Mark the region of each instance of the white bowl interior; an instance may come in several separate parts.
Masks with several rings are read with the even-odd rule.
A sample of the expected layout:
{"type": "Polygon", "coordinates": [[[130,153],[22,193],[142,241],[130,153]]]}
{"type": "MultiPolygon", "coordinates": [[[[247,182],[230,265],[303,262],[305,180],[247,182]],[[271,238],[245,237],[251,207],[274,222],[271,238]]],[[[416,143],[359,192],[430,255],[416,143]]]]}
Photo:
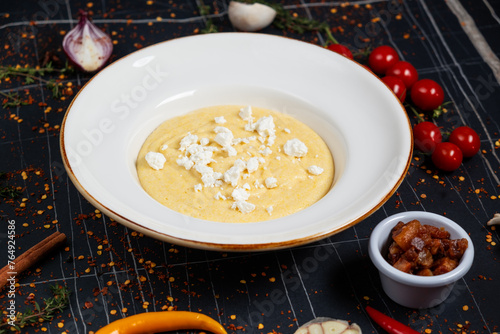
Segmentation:
{"type": "Polygon", "coordinates": [[[406,112],[394,94],[374,75],[355,62],[315,45],[270,35],[230,33],[188,37],[166,42],[135,52],[102,70],[77,95],[68,110],[62,127],[61,144],[63,160],[71,178],[81,193],[99,209],[125,225],[160,239],[192,247],[215,249],[251,250],[285,247],[313,241],[340,231],[358,222],[382,205],[397,188],[408,168],[412,150],[411,128],[406,112]],[[225,104],[251,105],[273,109],[292,115],[315,130],[327,142],[335,161],[336,174],[333,187],[325,197],[310,207],[287,217],[261,222],[238,224],[221,223],[191,218],[164,207],[145,193],[138,182],[135,166],[135,157],[146,137],[163,121],[202,107],[225,104]]]}

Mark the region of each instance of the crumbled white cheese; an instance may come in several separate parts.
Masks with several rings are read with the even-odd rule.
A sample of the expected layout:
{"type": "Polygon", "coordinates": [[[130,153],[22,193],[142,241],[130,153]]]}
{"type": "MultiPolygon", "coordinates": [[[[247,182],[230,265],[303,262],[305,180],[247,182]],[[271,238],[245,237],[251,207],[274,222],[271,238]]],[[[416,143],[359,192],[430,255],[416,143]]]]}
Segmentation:
{"type": "Polygon", "coordinates": [[[244,127],[246,131],[253,132],[255,129],[255,125],[250,119],[246,125],[245,123],[245,127],[244,127]]]}
{"type": "Polygon", "coordinates": [[[324,169],[320,167],[315,165],[310,165],[312,166],[309,166],[307,170],[308,170],[309,173],[315,175],[319,175],[323,173],[324,171],[324,169]]]}
{"type": "Polygon", "coordinates": [[[257,121],[256,125],[256,129],[258,133],[262,136],[267,137],[267,142],[269,146],[273,145],[276,138],[275,130],[275,126],[272,115],[267,117],[263,117],[257,121]]]}
{"type": "MultiPolygon", "coordinates": [[[[195,192],[201,192],[204,187],[216,187],[221,190],[224,182],[232,186],[231,197],[223,195],[219,190],[215,196],[215,200],[226,200],[232,197],[234,201],[231,207],[243,213],[249,213],[255,210],[255,205],[247,201],[253,188],[249,183],[238,185],[240,179],[245,179],[261,168],[266,169],[265,165],[266,161],[263,156],[268,156],[274,151],[281,152],[281,147],[270,149],[276,140],[276,128],[272,116],[261,117],[254,123],[251,105],[240,109],[239,117],[247,122],[245,130],[258,133],[249,137],[235,138],[231,130],[221,125],[228,122],[223,116],[213,118],[216,124],[214,130],[216,134],[214,139],[204,138],[199,139],[196,135],[189,133],[180,141],[180,150],[184,154],[180,154],[176,163],[188,170],[193,169],[201,175],[201,182],[194,186],[195,192]],[[233,166],[223,173],[215,172],[212,167],[208,166],[211,162],[216,162],[213,158],[215,151],[221,150],[227,152],[228,156],[235,156],[239,153],[234,146],[242,143],[251,145],[242,146],[241,156],[234,162],[233,166]],[[258,150],[249,142],[257,140],[262,144],[258,150]],[[251,157],[245,162],[241,157],[246,155],[244,151],[251,157]],[[258,157],[254,155],[257,150],[262,156],[258,157]],[[216,146],[213,143],[217,143],[220,147],[216,146]],[[212,141],[212,146],[209,145],[212,141]]],[[[285,154],[299,158],[307,154],[308,149],[306,145],[298,139],[287,140],[283,147],[285,154]]],[[[255,180],[252,185],[257,189],[266,188],[270,189],[278,187],[278,183],[276,177],[269,177],[264,180],[255,180]]],[[[311,166],[306,170],[313,175],[320,175],[324,170],[317,166],[311,166]]],[[[264,209],[271,215],[273,211],[273,206],[269,205],[264,209]]],[[[283,128],[284,133],[292,133],[288,128],[283,128]]],[[[162,145],[161,150],[167,149],[168,145],[162,145]]],[[[277,155],[276,160],[282,159],[277,155]]],[[[294,162],[301,159],[293,159],[294,162]]]]}
{"type": "Polygon", "coordinates": [[[246,201],[250,196],[250,195],[245,189],[237,187],[232,191],[231,196],[232,197],[234,201],[246,201]]]}
{"type": "Polygon", "coordinates": [[[284,145],[284,150],[286,155],[297,157],[301,157],[307,154],[308,150],[307,146],[301,141],[299,139],[295,138],[294,139],[288,140],[284,145]]]}
{"type": "Polygon", "coordinates": [[[146,162],[147,162],[150,167],[156,170],[162,170],[166,161],[166,160],[165,156],[161,153],[155,152],[148,152],[145,157],[146,162]]]}
{"type": "Polygon", "coordinates": [[[262,149],[258,151],[261,154],[265,156],[267,156],[271,154],[272,154],[272,150],[267,146],[262,149]]]}
{"type": "Polygon", "coordinates": [[[188,134],[181,140],[180,145],[180,150],[183,151],[188,147],[192,145],[197,143],[198,139],[198,136],[196,135],[192,135],[189,131],[188,134]]]}
{"type": "Polygon", "coordinates": [[[218,200],[225,200],[227,199],[226,196],[222,195],[223,194],[219,191],[215,196],[215,199],[218,200]]]}
{"type": "Polygon", "coordinates": [[[231,207],[233,209],[237,209],[243,213],[248,213],[252,212],[255,208],[255,205],[251,203],[244,201],[237,201],[233,203],[231,207]]]}
{"type": "MultiPolygon", "coordinates": [[[[216,160],[212,160],[213,152],[219,150],[215,147],[197,144],[198,136],[189,134],[181,140],[181,148],[178,150],[185,151],[185,155],[177,159],[177,164],[189,171],[194,165],[194,169],[201,174],[201,179],[205,187],[213,187],[222,185],[222,173],[214,172],[213,168],[212,168],[207,165],[216,160]]],[[[195,186],[195,191],[201,191],[202,184],[200,184],[195,186]]],[[[202,138],[201,142],[206,145],[209,138],[202,138]]]]}
{"type": "Polygon", "coordinates": [[[215,117],[215,123],[219,124],[223,124],[227,122],[224,117],[225,116],[221,116],[219,117],[215,117]]]}
{"type": "Polygon", "coordinates": [[[243,160],[239,159],[237,159],[232,167],[224,173],[223,178],[226,183],[230,183],[232,186],[236,186],[240,177],[241,172],[246,168],[246,164],[243,160]]]}
{"type": "Polygon", "coordinates": [[[266,116],[261,118],[254,124],[250,119],[245,126],[245,130],[250,132],[257,131],[260,137],[258,138],[263,144],[267,138],[268,145],[273,145],[276,138],[275,131],[275,125],[272,116],[266,116]]]}
{"type": "Polygon", "coordinates": [[[198,165],[206,165],[210,163],[216,161],[212,159],[213,151],[214,151],[218,150],[214,147],[207,147],[196,144],[192,145],[186,149],[186,154],[189,155],[189,159],[193,162],[198,165]]]}
{"type": "Polygon", "coordinates": [[[248,173],[252,173],[256,171],[258,169],[259,165],[259,159],[256,157],[251,157],[246,163],[246,168],[248,172],[248,173]]]}
{"type": "Polygon", "coordinates": [[[230,146],[225,146],[227,147],[223,147],[223,151],[227,151],[229,157],[230,156],[235,156],[237,155],[237,151],[234,147],[230,146]]]}
{"type": "Polygon", "coordinates": [[[209,173],[213,173],[213,169],[210,167],[204,164],[195,164],[195,169],[198,173],[203,174],[209,173]]]}
{"type": "Polygon", "coordinates": [[[221,180],[220,182],[218,181],[222,178],[222,174],[217,172],[213,172],[213,170],[208,172],[202,174],[202,175],[201,179],[205,187],[211,187],[218,186],[222,185],[222,184],[221,180]]]}
{"type": "Polygon", "coordinates": [[[269,177],[265,179],[265,186],[269,189],[277,187],[277,179],[273,177],[269,177]]]}
{"type": "Polygon", "coordinates": [[[239,115],[242,119],[246,121],[250,121],[253,119],[252,114],[252,110],[251,106],[247,106],[241,109],[240,110],[239,115]]]}
{"type": "Polygon", "coordinates": [[[234,162],[234,166],[240,169],[240,171],[242,171],[246,169],[246,162],[240,159],[238,159],[234,162]]]}
{"type": "Polygon", "coordinates": [[[217,126],[214,130],[217,134],[214,140],[220,145],[224,147],[232,145],[232,141],[234,137],[232,131],[225,127],[217,126]]]}
{"type": "Polygon", "coordinates": [[[255,128],[259,135],[263,137],[267,137],[274,134],[275,132],[275,127],[274,123],[273,118],[272,116],[267,116],[260,118],[255,124],[255,128]]]}
{"type": "Polygon", "coordinates": [[[189,157],[184,156],[176,160],[177,164],[182,167],[183,167],[187,170],[190,170],[194,164],[195,163],[188,158],[189,157]]]}
{"type": "Polygon", "coordinates": [[[165,144],[161,146],[160,150],[163,151],[167,149],[168,149],[168,145],[166,144],[165,144]]]}
{"type": "Polygon", "coordinates": [[[241,143],[248,144],[251,142],[249,141],[255,141],[257,139],[256,136],[249,136],[251,137],[235,138],[233,140],[233,145],[236,145],[241,143]]]}
{"type": "Polygon", "coordinates": [[[237,155],[237,153],[236,149],[232,146],[234,137],[232,132],[230,129],[223,127],[219,126],[214,129],[214,130],[217,134],[214,140],[220,145],[223,147],[223,150],[228,152],[228,156],[233,156],[237,155]]]}

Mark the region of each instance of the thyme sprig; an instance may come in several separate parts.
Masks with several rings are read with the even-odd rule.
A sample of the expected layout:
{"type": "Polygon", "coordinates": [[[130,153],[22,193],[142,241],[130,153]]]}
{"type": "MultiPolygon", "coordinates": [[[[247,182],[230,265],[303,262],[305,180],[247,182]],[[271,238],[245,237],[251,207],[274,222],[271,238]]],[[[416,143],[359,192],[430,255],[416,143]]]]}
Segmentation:
{"type": "MultiPolygon", "coordinates": [[[[299,34],[309,31],[324,31],[329,33],[329,27],[327,23],[312,19],[300,16],[295,16],[289,11],[285,9],[282,5],[265,1],[257,1],[269,6],[276,10],[277,14],[272,24],[279,29],[288,29],[299,34]]],[[[330,33],[328,37],[334,38],[330,33]]]]}
{"type": "MultiPolygon", "coordinates": [[[[15,66],[0,66],[0,80],[9,79],[15,77],[19,77],[23,78],[24,84],[31,84],[37,82],[44,84],[51,91],[54,98],[58,98],[62,96],[62,91],[60,88],[60,84],[54,79],[47,79],[43,76],[50,74],[66,74],[70,73],[74,70],[67,64],[62,68],[54,68],[51,62],[49,62],[43,67],[33,67],[25,66],[27,67],[15,66]]],[[[5,98],[2,104],[3,108],[11,107],[15,107],[28,104],[27,102],[22,100],[17,93],[8,93],[0,92],[0,94],[5,98]]]]}
{"type": "MultiPolygon", "coordinates": [[[[16,187],[11,186],[7,185],[2,185],[4,186],[0,186],[0,197],[6,198],[10,198],[12,199],[16,198],[22,194],[16,187]]],[[[0,179],[4,178],[6,175],[6,173],[4,172],[0,172],[0,179]]]]}
{"type": "Polygon", "coordinates": [[[206,17],[205,28],[201,29],[201,33],[205,34],[218,32],[218,29],[211,18],[207,17],[210,15],[210,6],[204,4],[203,0],[199,0],[199,7],[200,15],[206,17]]]}
{"type": "Polygon", "coordinates": [[[17,107],[19,106],[26,105],[30,104],[29,101],[24,100],[21,98],[17,92],[13,92],[5,93],[0,91],[0,95],[4,97],[3,101],[2,102],[2,107],[5,108],[17,107]]]}
{"type": "Polygon", "coordinates": [[[57,312],[61,312],[68,306],[70,293],[69,289],[61,285],[55,285],[50,287],[53,297],[44,299],[44,306],[42,307],[36,302],[34,302],[34,309],[25,309],[24,313],[19,312],[16,316],[16,319],[12,322],[5,321],[0,324],[0,334],[5,334],[14,331],[21,331],[21,329],[28,325],[32,326],[38,323],[52,320],[57,312]]]}
{"type": "Polygon", "coordinates": [[[280,4],[264,0],[242,0],[246,3],[260,3],[268,6],[272,8],[276,11],[276,16],[272,24],[277,28],[283,30],[287,29],[300,34],[309,31],[324,31],[326,34],[328,39],[333,43],[338,43],[331,33],[329,25],[325,22],[294,15],[282,5],[280,4]]]}

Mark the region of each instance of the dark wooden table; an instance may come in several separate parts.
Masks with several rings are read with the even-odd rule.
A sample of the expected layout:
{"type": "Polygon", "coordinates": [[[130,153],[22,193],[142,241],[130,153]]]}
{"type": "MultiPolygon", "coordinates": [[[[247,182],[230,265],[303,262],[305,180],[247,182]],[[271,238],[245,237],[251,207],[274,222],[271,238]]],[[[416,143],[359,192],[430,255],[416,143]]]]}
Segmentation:
{"type": "MultiPolygon", "coordinates": [[[[416,151],[406,177],[396,193],[373,215],[348,230],[316,243],[290,249],[257,253],[225,253],[185,248],[155,240],[123,227],[98,212],[78,192],[64,172],[59,149],[59,128],[66,109],[77,91],[91,78],[90,74],[75,72],[63,75],[44,73],[42,79],[61,81],[64,95],[55,99],[45,83],[38,78],[28,83],[16,76],[1,79],[0,90],[5,103],[5,94],[17,94],[26,105],[3,107],[0,119],[0,166],[2,187],[19,187],[20,195],[14,199],[0,198],[0,266],[7,264],[8,254],[7,240],[9,221],[15,226],[17,256],[56,230],[68,235],[67,246],[18,276],[15,297],[16,310],[21,312],[51,296],[50,285],[66,286],[71,292],[69,305],[51,321],[24,328],[22,333],[90,333],[110,322],[136,313],[173,309],[201,312],[221,322],[229,332],[264,333],[293,333],[299,325],[322,315],[358,323],[365,333],[383,333],[382,329],[370,320],[364,309],[368,304],[423,333],[492,333],[500,330],[499,232],[485,224],[499,209],[500,67],[500,0],[330,1],[279,1],[293,15],[326,22],[337,40],[357,52],[383,44],[394,46],[401,58],[415,65],[421,77],[434,79],[444,87],[448,112],[434,120],[445,132],[465,124],[479,132],[482,147],[480,153],[464,161],[458,170],[447,173],[437,170],[426,156],[416,151]],[[455,286],[449,298],[441,305],[425,310],[408,309],[394,303],[382,291],[378,275],[367,254],[369,236],[375,225],[389,215],[408,210],[428,211],[444,215],[460,223],[470,233],[476,252],[473,268],[455,286]]],[[[49,60],[57,68],[65,67],[66,58],[61,47],[63,36],[75,25],[78,8],[89,10],[96,24],[105,30],[114,40],[113,61],[140,48],[177,37],[200,34],[210,21],[219,32],[234,31],[227,17],[228,0],[205,1],[209,14],[200,16],[201,1],[150,1],[114,0],[90,2],[53,0],[3,1],[0,5],[1,66],[44,66],[49,60]]],[[[323,45],[328,40],[323,31],[296,32],[271,26],[260,33],[280,35],[323,45]]],[[[6,311],[12,299],[4,289],[0,294],[0,308],[6,311]]],[[[355,59],[366,64],[366,56],[358,55],[355,59]]],[[[417,121],[410,111],[411,122],[417,121]]]]}

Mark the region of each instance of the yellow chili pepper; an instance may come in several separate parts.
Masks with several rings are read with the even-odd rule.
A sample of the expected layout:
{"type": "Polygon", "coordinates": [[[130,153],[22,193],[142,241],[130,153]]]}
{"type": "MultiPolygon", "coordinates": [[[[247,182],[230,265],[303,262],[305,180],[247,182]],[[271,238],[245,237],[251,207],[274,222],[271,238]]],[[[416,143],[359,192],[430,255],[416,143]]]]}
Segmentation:
{"type": "Polygon", "coordinates": [[[208,331],[215,334],[228,334],[223,326],[213,319],[205,315],[199,313],[186,311],[165,311],[163,312],[152,312],[139,314],[127,317],[113,322],[98,330],[95,334],[150,334],[169,331],[186,330],[199,330],[208,331]]]}

